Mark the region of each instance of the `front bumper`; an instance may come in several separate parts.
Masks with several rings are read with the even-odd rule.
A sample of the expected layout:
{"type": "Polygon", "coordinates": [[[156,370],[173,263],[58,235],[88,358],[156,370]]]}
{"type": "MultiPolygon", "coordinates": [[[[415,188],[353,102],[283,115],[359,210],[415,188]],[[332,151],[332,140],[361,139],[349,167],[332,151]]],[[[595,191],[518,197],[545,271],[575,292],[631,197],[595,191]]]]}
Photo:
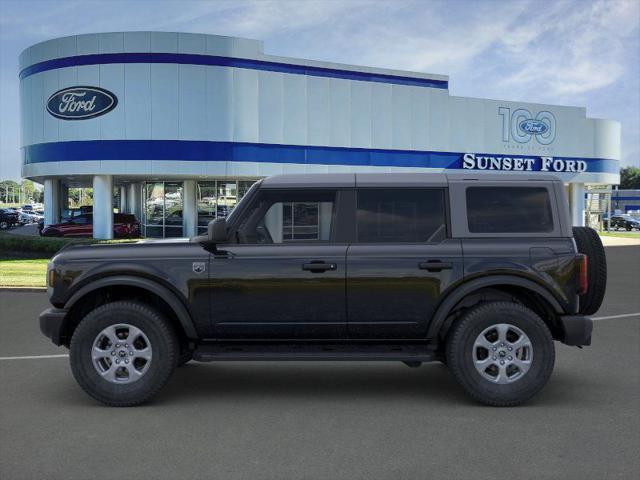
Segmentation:
{"type": "Polygon", "coordinates": [[[576,346],[591,345],[591,340],[593,325],[591,318],[580,315],[569,315],[565,316],[560,316],[559,319],[563,334],[562,343],[572,346],[576,346]]]}
{"type": "Polygon", "coordinates": [[[66,323],[67,310],[54,308],[49,308],[42,312],[39,317],[40,329],[43,334],[47,337],[50,338],[53,343],[58,346],[63,344],[65,340],[64,336],[66,323]]]}

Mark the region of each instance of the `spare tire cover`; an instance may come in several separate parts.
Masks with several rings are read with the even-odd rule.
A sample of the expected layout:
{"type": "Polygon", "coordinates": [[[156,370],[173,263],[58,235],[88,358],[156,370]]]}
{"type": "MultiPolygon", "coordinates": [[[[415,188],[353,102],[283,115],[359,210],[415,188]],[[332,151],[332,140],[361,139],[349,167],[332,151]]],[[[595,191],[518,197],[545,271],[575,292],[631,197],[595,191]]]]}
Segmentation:
{"type": "Polygon", "coordinates": [[[586,293],[580,296],[579,309],[579,313],[586,315],[591,315],[596,313],[602,304],[605,293],[607,280],[607,267],[605,251],[601,240],[596,231],[588,227],[573,227],[573,235],[577,246],[578,252],[586,255],[588,263],[587,271],[588,275],[588,288],[586,293]]]}

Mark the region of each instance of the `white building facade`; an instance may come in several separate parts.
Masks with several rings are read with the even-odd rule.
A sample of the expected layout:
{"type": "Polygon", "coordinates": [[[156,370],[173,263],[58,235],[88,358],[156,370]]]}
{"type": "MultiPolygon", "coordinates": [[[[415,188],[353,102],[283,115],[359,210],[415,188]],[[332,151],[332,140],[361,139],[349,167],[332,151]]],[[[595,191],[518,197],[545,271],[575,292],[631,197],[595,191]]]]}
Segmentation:
{"type": "Polygon", "coordinates": [[[264,55],[261,41],[210,35],[157,32],[125,32],[71,36],[40,43],[25,50],[20,56],[20,98],[22,121],[23,176],[45,184],[45,223],[56,223],[66,203],[68,187],[92,186],[94,237],[111,238],[114,191],[118,192],[116,208],[137,215],[147,237],[190,236],[204,230],[209,220],[227,213],[258,178],[283,173],[474,170],[513,175],[536,172],[556,174],[566,182],[575,225],[584,224],[584,184],[619,184],[620,126],[616,121],[587,118],[585,108],[449,96],[447,76],[312,61],[264,55]]]}

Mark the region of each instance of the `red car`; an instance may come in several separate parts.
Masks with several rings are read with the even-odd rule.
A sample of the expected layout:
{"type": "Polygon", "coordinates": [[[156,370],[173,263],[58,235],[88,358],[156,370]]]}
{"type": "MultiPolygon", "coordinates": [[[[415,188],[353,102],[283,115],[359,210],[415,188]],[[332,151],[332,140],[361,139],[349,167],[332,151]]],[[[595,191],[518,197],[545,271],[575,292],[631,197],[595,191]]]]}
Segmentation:
{"type": "MultiPolygon", "coordinates": [[[[58,237],[93,237],[92,214],[82,214],[61,223],[45,226],[41,231],[41,236],[58,237]]],[[[116,213],[114,216],[114,238],[134,238],[140,236],[140,224],[134,215],[116,213]]]]}

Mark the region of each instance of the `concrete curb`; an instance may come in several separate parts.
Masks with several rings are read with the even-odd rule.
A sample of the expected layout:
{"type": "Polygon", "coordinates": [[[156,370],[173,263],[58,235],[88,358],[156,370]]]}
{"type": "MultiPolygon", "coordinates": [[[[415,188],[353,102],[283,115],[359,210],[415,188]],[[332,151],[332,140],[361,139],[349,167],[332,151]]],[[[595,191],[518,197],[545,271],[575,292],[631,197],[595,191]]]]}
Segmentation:
{"type": "Polygon", "coordinates": [[[4,286],[0,286],[0,292],[46,292],[46,287],[34,287],[4,286]]]}

